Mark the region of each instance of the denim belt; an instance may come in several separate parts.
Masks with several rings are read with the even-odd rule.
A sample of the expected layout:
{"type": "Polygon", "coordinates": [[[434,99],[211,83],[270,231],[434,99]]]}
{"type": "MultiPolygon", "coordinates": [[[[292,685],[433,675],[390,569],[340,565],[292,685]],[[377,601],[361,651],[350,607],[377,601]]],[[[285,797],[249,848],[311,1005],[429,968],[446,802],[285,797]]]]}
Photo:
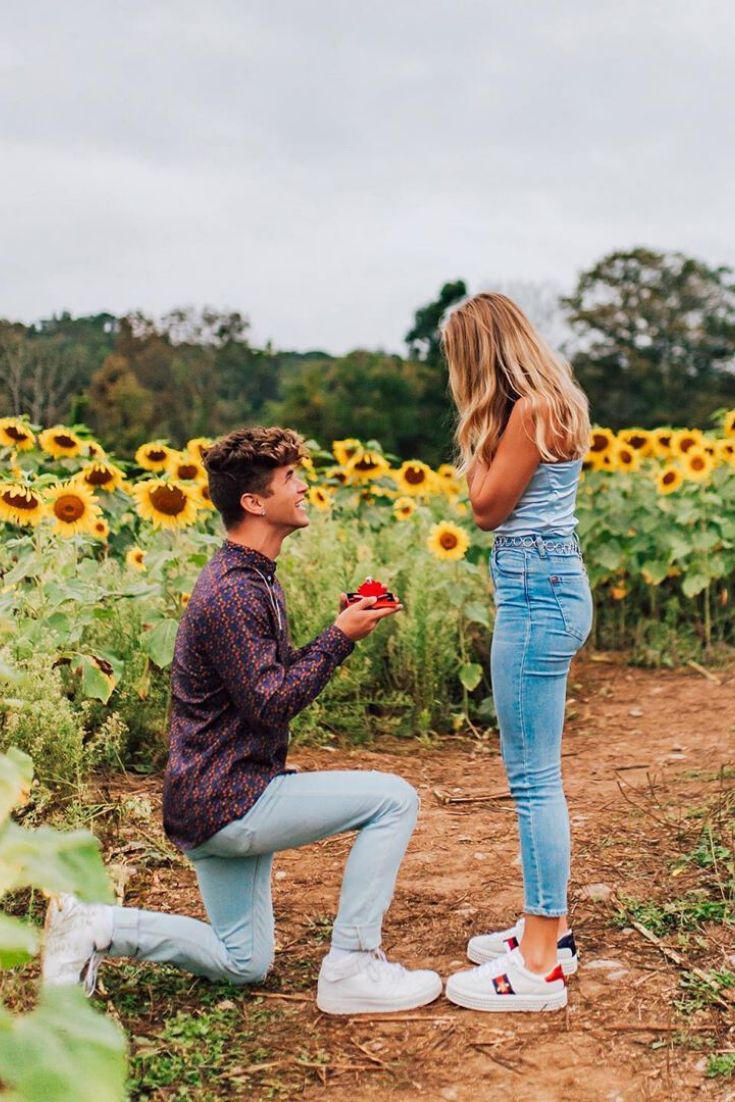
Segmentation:
{"type": "Polygon", "coordinates": [[[575,537],[570,540],[547,540],[539,536],[497,536],[494,541],[493,548],[504,548],[538,549],[541,553],[569,555],[581,553],[578,541],[575,537]]]}

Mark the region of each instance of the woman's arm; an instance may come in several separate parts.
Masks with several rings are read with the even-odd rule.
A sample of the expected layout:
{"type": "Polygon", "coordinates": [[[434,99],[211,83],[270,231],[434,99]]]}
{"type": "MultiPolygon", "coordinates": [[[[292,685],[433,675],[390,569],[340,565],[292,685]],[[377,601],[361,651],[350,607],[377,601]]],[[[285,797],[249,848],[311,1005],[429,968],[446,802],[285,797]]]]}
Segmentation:
{"type": "Polygon", "coordinates": [[[494,457],[490,466],[477,458],[471,465],[467,477],[470,499],[476,524],[483,530],[493,530],[508,517],[519,500],[541,460],[541,456],[534,439],[534,425],[528,401],[522,398],[516,401],[494,457]]]}

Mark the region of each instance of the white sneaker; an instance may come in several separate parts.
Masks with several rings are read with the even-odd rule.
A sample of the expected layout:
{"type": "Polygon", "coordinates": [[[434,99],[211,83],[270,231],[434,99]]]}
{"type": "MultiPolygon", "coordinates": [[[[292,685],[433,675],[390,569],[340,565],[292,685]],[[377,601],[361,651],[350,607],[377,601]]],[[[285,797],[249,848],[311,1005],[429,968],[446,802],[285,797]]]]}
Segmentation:
{"type": "Polygon", "coordinates": [[[94,991],[99,965],[111,943],[113,930],[111,907],[100,904],[84,904],[71,894],[62,894],[50,900],[45,920],[42,971],[43,982],[49,985],[70,985],[82,983],[85,993],[90,997],[94,991]]]}
{"type": "Polygon", "coordinates": [[[408,970],[399,964],[388,962],[380,949],[369,952],[356,952],[338,961],[326,959],[322,962],[318,981],[317,1006],[323,1012],[333,1014],[353,1014],[409,1010],[433,1002],[442,992],[442,981],[438,974],[429,970],[408,970]]]}
{"type": "Polygon", "coordinates": [[[505,955],[474,968],[454,974],[447,981],[446,998],[457,1005],[476,1010],[505,1012],[510,1011],[551,1011],[561,1009],[567,1005],[567,991],[566,982],[561,965],[557,964],[549,974],[544,976],[530,971],[526,967],[519,949],[513,949],[505,955]]]}
{"type": "MultiPolygon", "coordinates": [[[[524,919],[522,916],[514,926],[504,930],[471,938],[467,946],[467,958],[475,964],[482,964],[495,959],[518,947],[524,930],[524,919]]],[[[573,932],[570,930],[557,940],[557,959],[566,977],[575,974],[578,968],[578,954],[573,932]]]]}

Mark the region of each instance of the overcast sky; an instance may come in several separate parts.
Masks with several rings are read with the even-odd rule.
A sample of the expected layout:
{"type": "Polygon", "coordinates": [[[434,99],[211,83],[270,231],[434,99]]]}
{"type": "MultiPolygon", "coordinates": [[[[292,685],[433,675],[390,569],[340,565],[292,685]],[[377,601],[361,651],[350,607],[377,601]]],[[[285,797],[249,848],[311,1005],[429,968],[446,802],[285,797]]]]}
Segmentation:
{"type": "Polygon", "coordinates": [[[0,316],[31,320],[54,313],[143,310],[157,315],[179,303],[241,309],[251,319],[253,339],[283,348],[345,350],[358,346],[399,350],[416,307],[432,298],[444,280],[465,278],[473,292],[496,282],[549,280],[569,288],[577,272],[609,251],[641,244],[687,251],[711,263],[735,264],[734,5],[726,0],[469,0],[163,0],[4,0],[0,61],[0,197],[2,204],[0,316]]]}

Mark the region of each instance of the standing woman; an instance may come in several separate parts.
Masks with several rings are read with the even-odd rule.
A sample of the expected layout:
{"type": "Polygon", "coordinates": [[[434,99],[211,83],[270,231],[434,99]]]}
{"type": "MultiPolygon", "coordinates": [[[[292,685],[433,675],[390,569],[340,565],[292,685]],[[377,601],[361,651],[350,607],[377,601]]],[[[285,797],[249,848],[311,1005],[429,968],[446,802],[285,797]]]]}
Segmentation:
{"type": "Polygon", "coordinates": [[[575,495],[590,431],[587,402],[568,365],[551,351],[519,308],[501,293],[480,293],[453,311],[442,331],[451,389],[458,413],[456,434],[461,470],[466,473],[475,523],[496,533],[490,564],[497,610],[491,652],[491,675],[503,760],[518,816],[524,888],[524,914],[511,928],[471,938],[467,957],[480,966],[450,976],[446,995],[452,1002],[478,1010],[555,1010],[567,1005],[566,976],[577,970],[576,946],[566,918],[570,854],[569,818],[561,779],[561,747],[567,680],[571,659],[588,637],[592,618],[591,594],[575,531],[575,495]]]}

